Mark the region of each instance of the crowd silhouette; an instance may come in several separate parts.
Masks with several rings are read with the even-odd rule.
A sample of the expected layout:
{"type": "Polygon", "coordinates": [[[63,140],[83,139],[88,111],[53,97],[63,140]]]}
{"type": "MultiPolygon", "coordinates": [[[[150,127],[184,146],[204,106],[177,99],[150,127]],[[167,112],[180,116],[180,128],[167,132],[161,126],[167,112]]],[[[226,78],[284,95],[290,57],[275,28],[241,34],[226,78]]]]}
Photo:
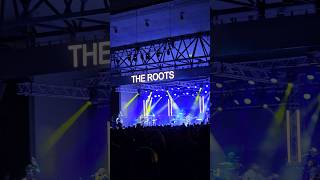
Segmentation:
{"type": "Polygon", "coordinates": [[[137,179],[142,180],[159,180],[157,179],[174,180],[178,179],[185,180],[201,180],[210,178],[210,147],[209,124],[198,124],[200,125],[164,126],[159,126],[143,127],[139,125],[133,127],[123,128],[119,125],[111,130],[111,178],[114,180],[133,180],[137,179]]]}

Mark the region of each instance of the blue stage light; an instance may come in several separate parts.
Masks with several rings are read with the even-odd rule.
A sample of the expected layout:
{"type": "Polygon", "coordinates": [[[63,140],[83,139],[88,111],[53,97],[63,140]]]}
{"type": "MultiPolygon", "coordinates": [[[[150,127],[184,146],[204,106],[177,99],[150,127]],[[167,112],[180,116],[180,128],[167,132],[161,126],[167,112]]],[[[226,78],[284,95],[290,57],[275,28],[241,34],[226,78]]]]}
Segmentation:
{"type": "Polygon", "coordinates": [[[158,97],[161,97],[159,94],[158,97]]]}
{"type": "Polygon", "coordinates": [[[194,87],[197,88],[197,86],[194,87]]]}
{"type": "Polygon", "coordinates": [[[307,100],[311,99],[311,94],[307,93],[306,92],[303,96],[305,100],[307,100]]]}
{"type": "Polygon", "coordinates": [[[216,83],[216,87],[218,88],[222,88],[223,86],[224,85],[220,83],[216,83]]]}
{"type": "Polygon", "coordinates": [[[279,81],[275,78],[271,78],[270,81],[274,84],[275,84],[279,81]]]}
{"type": "Polygon", "coordinates": [[[255,81],[251,80],[250,81],[249,79],[248,84],[253,85],[255,84],[255,81]]]}
{"type": "Polygon", "coordinates": [[[267,104],[263,104],[263,108],[266,109],[268,109],[268,105],[267,104]]]}
{"type": "Polygon", "coordinates": [[[207,94],[207,91],[204,92],[207,94]]]}
{"type": "Polygon", "coordinates": [[[170,89],[173,90],[173,88],[170,89]]]}
{"type": "Polygon", "coordinates": [[[250,98],[245,98],[244,101],[244,103],[248,105],[252,103],[250,102],[252,102],[250,98]]]}
{"type": "Polygon", "coordinates": [[[190,87],[188,87],[186,88],[190,89],[190,87]]]}
{"type": "Polygon", "coordinates": [[[240,104],[238,100],[235,99],[234,102],[237,106],[238,105],[240,104]]]}
{"type": "Polygon", "coordinates": [[[186,95],[189,95],[189,93],[186,93],[186,95]]]}
{"type": "Polygon", "coordinates": [[[310,80],[314,80],[315,79],[314,75],[309,74],[308,76],[307,74],[307,79],[310,80]]]}
{"type": "Polygon", "coordinates": [[[176,96],[176,94],[173,95],[176,96]]]}

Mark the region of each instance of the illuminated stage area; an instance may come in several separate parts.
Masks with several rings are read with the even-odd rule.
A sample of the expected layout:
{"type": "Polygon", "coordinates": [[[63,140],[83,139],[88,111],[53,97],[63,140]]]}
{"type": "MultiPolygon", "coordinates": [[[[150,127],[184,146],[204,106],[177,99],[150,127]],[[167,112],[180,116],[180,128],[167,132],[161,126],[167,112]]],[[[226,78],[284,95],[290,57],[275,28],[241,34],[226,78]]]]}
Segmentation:
{"type": "Polygon", "coordinates": [[[207,123],[210,115],[209,105],[210,99],[210,86],[208,81],[204,80],[196,80],[198,81],[178,82],[172,82],[168,84],[163,84],[140,86],[142,85],[137,86],[131,85],[120,86],[117,90],[120,94],[120,111],[116,122],[121,124],[126,127],[134,126],[138,124],[145,126],[152,126],[173,125],[171,126],[183,125],[207,123]]]}

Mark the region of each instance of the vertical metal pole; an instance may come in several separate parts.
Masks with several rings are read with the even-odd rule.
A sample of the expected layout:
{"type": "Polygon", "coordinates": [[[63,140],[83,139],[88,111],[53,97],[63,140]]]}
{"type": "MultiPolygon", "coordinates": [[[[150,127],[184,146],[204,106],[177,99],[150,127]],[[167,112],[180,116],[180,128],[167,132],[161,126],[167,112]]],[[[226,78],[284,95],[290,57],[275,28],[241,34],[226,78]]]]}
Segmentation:
{"type": "Polygon", "coordinates": [[[107,121],[107,159],[106,163],[107,162],[106,166],[107,172],[108,177],[110,177],[110,165],[111,165],[110,160],[111,156],[110,153],[111,146],[110,148],[111,145],[110,136],[111,133],[110,132],[111,129],[110,128],[110,121],[107,121]]]}
{"type": "Polygon", "coordinates": [[[288,109],[286,112],[286,122],[287,138],[287,158],[288,158],[287,162],[290,163],[291,163],[291,133],[290,129],[291,129],[290,125],[291,127],[290,122],[290,112],[288,109]]]}
{"type": "Polygon", "coordinates": [[[297,133],[297,156],[298,162],[302,162],[301,141],[301,118],[300,109],[297,109],[296,112],[297,133]]]}

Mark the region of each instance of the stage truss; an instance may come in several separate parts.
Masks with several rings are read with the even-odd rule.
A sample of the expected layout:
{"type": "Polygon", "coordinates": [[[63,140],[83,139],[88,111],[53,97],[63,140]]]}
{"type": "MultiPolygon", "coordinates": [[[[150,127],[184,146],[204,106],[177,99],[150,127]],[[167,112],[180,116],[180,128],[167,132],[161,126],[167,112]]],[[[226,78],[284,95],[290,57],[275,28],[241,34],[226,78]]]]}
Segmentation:
{"type": "Polygon", "coordinates": [[[262,59],[258,61],[253,61],[233,63],[224,63],[211,59],[210,48],[210,35],[207,31],[198,33],[162,39],[118,47],[111,48],[111,65],[112,67],[110,72],[101,72],[92,77],[75,81],[73,85],[67,87],[44,83],[40,84],[33,82],[22,83],[18,85],[18,94],[28,96],[41,96],[83,99],[87,100],[92,99],[92,94],[94,94],[94,99],[108,99],[108,94],[112,85],[110,79],[114,76],[127,76],[138,73],[145,72],[150,72],[162,70],[179,70],[188,69],[196,72],[198,68],[203,68],[208,70],[207,78],[193,79],[186,81],[175,81],[161,84],[145,84],[125,86],[117,89],[118,92],[129,92],[133,93],[140,89],[164,89],[172,87],[178,87],[199,86],[211,83],[211,87],[218,83],[223,84],[223,88],[214,88],[211,92],[214,94],[224,95],[248,90],[260,89],[274,91],[284,91],[291,74],[282,70],[287,68],[296,74],[305,74],[302,68],[319,68],[320,64],[320,57],[316,54],[311,57],[306,55],[302,56],[273,59],[262,59]],[[246,81],[254,82],[255,86],[250,86],[246,81]],[[210,83],[209,77],[213,77],[210,83]],[[276,78],[276,83],[272,82],[276,78]]]}

